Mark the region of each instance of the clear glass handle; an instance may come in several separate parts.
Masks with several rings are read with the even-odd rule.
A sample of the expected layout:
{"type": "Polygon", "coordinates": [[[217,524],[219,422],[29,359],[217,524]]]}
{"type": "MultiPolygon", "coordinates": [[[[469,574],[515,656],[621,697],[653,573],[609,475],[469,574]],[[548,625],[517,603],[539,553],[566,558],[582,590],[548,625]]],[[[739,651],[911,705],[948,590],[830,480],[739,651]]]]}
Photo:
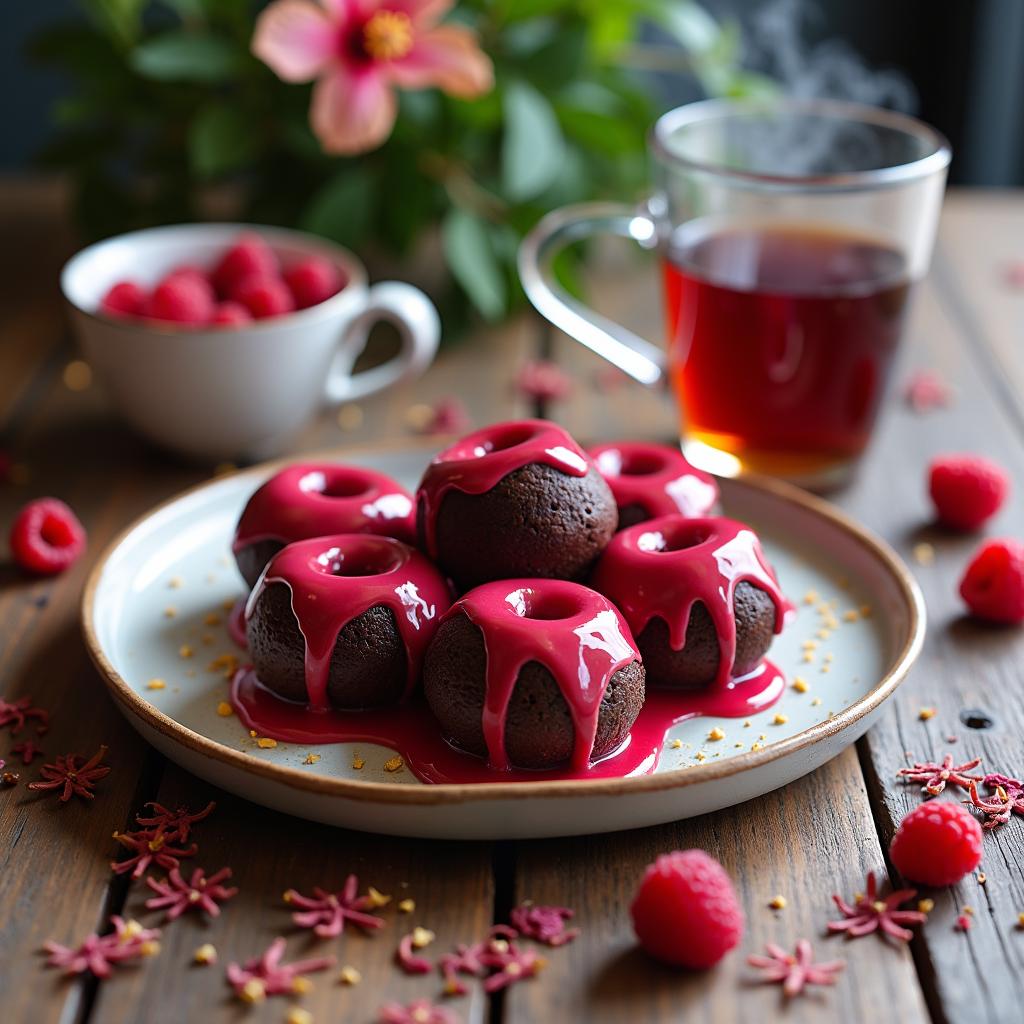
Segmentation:
{"type": "Polygon", "coordinates": [[[657,242],[656,222],[645,213],[625,204],[609,203],[587,203],[564,207],[545,216],[524,239],[518,254],[518,269],[525,293],[536,309],[555,326],[643,384],[654,385],[664,377],[666,357],[660,348],[583,304],[559,285],[552,268],[554,258],[567,245],[599,233],[608,233],[630,238],[648,248],[657,242]]]}

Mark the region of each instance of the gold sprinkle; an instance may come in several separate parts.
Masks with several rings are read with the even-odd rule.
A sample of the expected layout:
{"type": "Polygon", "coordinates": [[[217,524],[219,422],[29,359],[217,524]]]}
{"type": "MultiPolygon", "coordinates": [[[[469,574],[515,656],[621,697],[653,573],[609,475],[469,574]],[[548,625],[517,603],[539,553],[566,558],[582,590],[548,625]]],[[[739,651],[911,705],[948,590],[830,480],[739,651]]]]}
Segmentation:
{"type": "Polygon", "coordinates": [[[221,674],[226,678],[231,678],[236,672],[240,663],[238,656],[231,653],[225,653],[214,658],[207,666],[207,671],[221,674]]]}
{"type": "Polygon", "coordinates": [[[213,964],[217,962],[217,952],[215,947],[210,943],[204,943],[196,949],[193,955],[193,959],[196,964],[205,965],[213,964]]]}
{"type": "Polygon", "coordinates": [[[803,641],[801,646],[805,650],[815,650],[819,646],[818,641],[812,639],[808,639],[803,641]]]}
{"type": "Polygon", "coordinates": [[[337,414],[337,424],[341,430],[346,431],[358,429],[362,424],[364,420],[364,413],[362,407],[356,404],[349,403],[340,407],[337,414]]]}
{"type": "Polygon", "coordinates": [[[977,876],[977,880],[979,884],[984,885],[987,880],[987,875],[983,872],[979,872],[977,876]]]}
{"type": "Polygon", "coordinates": [[[75,392],[86,391],[92,384],[92,374],[91,367],[86,362],[79,360],[73,360],[64,367],[62,378],[65,386],[69,390],[75,392]]]}
{"type": "Polygon", "coordinates": [[[168,619],[172,619],[176,617],[178,613],[177,607],[173,606],[167,606],[164,610],[164,617],[168,619]]]}
{"type": "Polygon", "coordinates": [[[802,658],[803,662],[808,664],[813,663],[814,659],[814,654],[810,652],[805,652],[802,658]]]}
{"type": "Polygon", "coordinates": [[[776,910],[786,909],[787,903],[786,898],[780,894],[776,894],[769,902],[769,907],[776,910]]]}
{"type": "Polygon", "coordinates": [[[161,947],[159,942],[152,940],[147,940],[140,944],[139,951],[143,957],[151,957],[156,956],[160,953],[161,947]]]}
{"type": "Polygon", "coordinates": [[[410,898],[406,898],[399,902],[397,905],[398,910],[403,913],[412,913],[415,909],[416,904],[414,900],[410,898]]]}
{"type": "Polygon", "coordinates": [[[240,993],[240,996],[243,1001],[250,1004],[262,1003],[266,997],[266,992],[264,983],[260,979],[253,978],[244,983],[240,993]]]}
{"type": "Polygon", "coordinates": [[[312,990],[313,986],[312,982],[307,977],[299,976],[293,979],[291,987],[293,993],[301,995],[307,993],[312,990]]]}
{"type": "Polygon", "coordinates": [[[859,611],[861,618],[868,618],[872,615],[872,610],[871,605],[865,604],[860,607],[859,611]]]}
{"type": "Polygon", "coordinates": [[[809,688],[809,685],[803,677],[798,676],[793,679],[792,688],[798,692],[803,693],[807,692],[809,688]]]}
{"type": "Polygon", "coordinates": [[[362,770],[365,765],[365,761],[357,754],[353,756],[351,767],[355,770],[362,770]]]}
{"type": "Polygon", "coordinates": [[[787,724],[789,720],[788,716],[780,712],[774,715],[773,720],[773,724],[780,725],[787,724]]]}
{"type": "Polygon", "coordinates": [[[825,674],[829,673],[831,670],[831,664],[825,664],[821,667],[820,671],[825,674]]]}
{"type": "Polygon", "coordinates": [[[806,592],[803,599],[804,603],[808,605],[814,605],[818,600],[818,593],[812,589],[806,592]]]}
{"type": "Polygon", "coordinates": [[[917,906],[917,910],[922,913],[927,914],[933,910],[936,902],[930,898],[925,898],[918,901],[917,906]]]}
{"type": "Polygon", "coordinates": [[[1017,927],[1024,930],[1024,912],[1018,913],[1017,927]]]}
{"type": "Polygon", "coordinates": [[[361,973],[353,966],[347,965],[342,967],[339,973],[338,979],[341,984],[352,986],[359,984],[361,980],[361,973]]]}
{"type": "Polygon", "coordinates": [[[763,744],[756,742],[751,745],[751,751],[758,751],[763,749],[763,744]]]}
{"type": "Polygon", "coordinates": [[[825,653],[824,658],[825,662],[832,662],[834,659],[834,653],[825,653]]]}
{"type": "Polygon", "coordinates": [[[210,626],[216,626],[221,624],[222,618],[220,614],[216,612],[209,612],[204,618],[204,624],[210,626]]]}
{"type": "Polygon", "coordinates": [[[736,742],[733,747],[738,749],[743,747],[745,745],[741,742],[736,742]]]}
{"type": "Polygon", "coordinates": [[[937,711],[936,707],[921,707],[918,713],[918,718],[923,721],[927,721],[936,715],[937,711]]]}
{"type": "Polygon", "coordinates": [[[382,893],[372,886],[367,889],[367,899],[370,907],[374,909],[380,908],[389,904],[392,898],[391,895],[382,893]]]}
{"type": "Polygon", "coordinates": [[[384,762],[383,767],[384,771],[391,773],[394,773],[400,771],[404,768],[404,761],[400,755],[396,755],[384,762]]]}
{"type": "Polygon", "coordinates": [[[276,748],[278,744],[275,739],[268,737],[259,737],[257,740],[257,746],[262,749],[271,749],[276,748]]]}
{"type": "Polygon", "coordinates": [[[720,727],[714,727],[709,732],[707,738],[712,741],[718,741],[724,739],[726,734],[720,727]]]}
{"type": "Polygon", "coordinates": [[[965,905],[962,909],[962,914],[969,916],[974,916],[974,911],[973,907],[969,905],[965,905]]]}
{"type": "Polygon", "coordinates": [[[829,630],[824,628],[818,630],[816,634],[819,638],[823,640],[827,640],[831,634],[829,630]]]}
{"type": "Polygon", "coordinates": [[[179,576],[174,576],[169,579],[167,584],[170,589],[180,589],[183,585],[183,579],[179,576]]]}
{"type": "Polygon", "coordinates": [[[860,616],[858,611],[855,609],[850,609],[845,612],[843,616],[844,620],[852,623],[858,621],[860,616]]]}
{"type": "Polygon", "coordinates": [[[752,724],[750,720],[745,720],[743,723],[743,727],[746,728],[750,728],[752,724]]]}
{"type": "Polygon", "coordinates": [[[698,751],[694,756],[695,760],[703,762],[706,759],[707,755],[702,751],[698,751]]]}
{"type": "Polygon", "coordinates": [[[179,656],[184,659],[192,658],[194,652],[192,646],[185,644],[179,648],[179,656]]]}
{"type": "Polygon", "coordinates": [[[405,420],[407,425],[415,431],[422,431],[429,425],[434,415],[434,410],[429,404],[417,403],[409,407],[405,413],[405,420]]]}
{"type": "Polygon", "coordinates": [[[162,690],[166,688],[166,683],[163,679],[157,678],[153,678],[146,684],[146,688],[150,690],[162,690]]]}
{"type": "Polygon", "coordinates": [[[412,946],[417,949],[424,948],[434,941],[435,937],[435,933],[428,929],[418,926],[413,929],[411,940],[412,946]]]}
{"type": "Polygon", "coordinates": [[[822,623],[825,628],[829,630],[834,630],[839,628],[840,624],[838,619],[831,615],[824,618],[822,623]]]}
{"type": "Polygon", "coordinates": [[[300,1007],[292,1007],[289,1011],[285,1019],[285,1024],[313,1024],[313,1015],[307,1010],[300,1007]]]}
{"type": "Polygon", "coordinates": [[[822,702],[821,697],[816,697],[812,699],[811,704],[813,706],[820,706],[822,702]]]}
{"type": "Polygon", "coordinates": [[[676,738],[671,741],[670,745],[672,749],[680,749],[683,745],[681,739],[676,738]]]}
{"type": "Polygon", "coordinates": [[[233,611],[236,602],[231,599],[227,599],[222,602],[222,607],[225,612],[229,612],[233,611]]]}
{"type": "Polygon", "coordinates": [[[762,741],[766,740],[767,738],[766,734],[762,733],[758,735],[758,739],[762,741]]]}
{"type": "Polygon", "coordinates": [[[222,701],[218,703],[216,710],[219,717],[230,717],[233,713],[233,709],[230,703],[226,701],[222,701]]]}
{"type": "Polygon", "coordinates": [[[921,566],[929,566],[933,564],[935,559],[935,548],[929,543],[923,542],[915,545],[912,551],[914,560],[921,566]]]}
{"type": "Polygon", "coordinates": [[[250,737],[255,739],[258,735],[256,731],[254,730],[250,730],[249,733],[250,737]]]}
{"type": "Polygon", "coordinates": [[[315,753],[309,752],[304,760],[304,764],[309,765],[314,765],[321,760],[321,755],[315,753]]]}

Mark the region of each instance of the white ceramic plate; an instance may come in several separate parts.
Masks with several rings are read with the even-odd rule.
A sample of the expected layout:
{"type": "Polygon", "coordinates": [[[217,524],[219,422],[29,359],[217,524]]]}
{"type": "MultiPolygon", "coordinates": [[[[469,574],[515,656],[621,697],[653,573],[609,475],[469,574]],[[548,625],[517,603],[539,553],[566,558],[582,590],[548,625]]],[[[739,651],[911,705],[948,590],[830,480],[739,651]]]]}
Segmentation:
{"type": "MultiPolygon", "coordinates": [[[[786,591],[798,608],[798,619],[774,644],[771,656],[793,682],[800,676],[807,688],[789,686],[777,705],[746,720],[698,718],[674,726],[654,775],[621,779],[465,785],[421,785],[406,769],[388,774],[382,768],[393,752],[367,744],[259,747],[235,717],[217,713],[229,690],[218,656],[239,653],[225,632],[225,607],[244,593],[228,549],[234,525],[250,493],[279,463],[216,479],[163,504],[128,528],[105,552],[90,577],[83,600],[83,625],[88,648],[113,697],[134,727],[161,752],[196,775],[255,802],[304,817],[350,828],[407,836],[455,838],[525,838],[613,831],[661,823],[728,807],[780,787],[818,767],[865,733],[913,662],[922,644],[925,616],[922,598],[908,570],[888,547],[826,503],[786,485],[768,481],[722,481],[724,512],[755,527],[786,591]],[[830,614],[839,622],[824,639],[817,634],[830,614]],[[708,733],[717,725],[726,735],[711,741],[708,733]]],[[[420,450],[346,452],[338,461],[371,465],[414,488],[431,452],[420,450]]]]}

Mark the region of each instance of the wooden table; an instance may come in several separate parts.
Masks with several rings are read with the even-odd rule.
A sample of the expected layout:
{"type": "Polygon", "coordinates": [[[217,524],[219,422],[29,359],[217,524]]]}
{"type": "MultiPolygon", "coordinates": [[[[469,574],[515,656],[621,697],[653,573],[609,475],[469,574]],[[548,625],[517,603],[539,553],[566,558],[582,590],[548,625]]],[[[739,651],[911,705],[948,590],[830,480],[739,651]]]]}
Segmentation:
{"type": "MultiPolygon", "coordinates": [[[[1008,1021],[1024,1020],[1023,821],[1018,818],[985,839],[984,886],[976,876],[937,894],[928,922],[908,947],[893,948],[873,936],[850,942],[822,937],[834,891],[851,896],[870,869],[888,873],[885,851],[895,824],[921,797],[894,779],[908,758],[982,755],[993,770],[1024,771],[1024,631],[986,628],[965,617],[955,591],[959,573],[976,540],[947,535],[929,527],[923,468],[930,455],[950,449],[983,452],[1005,464],[1018,485],[994,532],[1024,533],[1024,292],[1005,286],[1004,265],[1024,256],[1024,196],[960,192],[947,201],[933,273],[920,292],[898,376],[930,367],[955,384],[957,401],[948,409],[920,416],[893,400],[859,479],[836,499],[908,556],[922,542],[935,547],[934,564],[914,566],[927,597],[930,625],[925,655],[870,734],[836,760],[786,789],[718,814],[628,834],[536,842],[459,844],[380,838],[313,825],[250,805],[187,775],[143,744],[116,711],[85,654],[76,617],[89,557],[57,581],[28,581],[0,562],[0,692],[9,698],[28,694],[54,714],[44,747],[48,755],[109,745],[112,770],[94,803],[38,800],[23,787],[39,768],[23,769],[21,786],[0,793],[0,1016],[4,1022],[283,1021],[289,1004],[277,998],[246,1013],[229,996],[222,969],[189,966],[196,946],[214,942],[223,962],[255,955],[277,934],[289,934],[290,957],[307,954],[306,937],[290,932],[282,889],[338,888],[350,870],[382,891],[415,898],[413,920],[437,932],[436,950],[473,939],[523,898],[574,906],[583,935],[551,956],[544,974],[489,1002],[477,994],[454,1005],[468,1022],[771,1020],[783,1005],[778,988],[753,984],[744,957],[771,939],[788,947],[808,935],[822,957],[845,956],[848,968],[836,987],[787,1007],[790,1021],[1008,1021]],[[110,873],[113,830],[126,828],[146,800],[201,806],[212,797],[219,807],[201,829],[201,865],[231,865],[240,893],[210,924],[191,914],[166,928],[160,956],[99,986],[90,976],[65,981],[41,968],[42,941],[75,942],[120,911],[139,915],[146,890],[110,873]],[[633,945],[626,911],[638,878],[656,853],[695,845],[718,857],[737,880],[749,924],[742,950],[707,975],[676,974],[650,963],[633,945]],[[974,908],[970,933],[954,930],[955,918],[968,906],[974,908]],[[768,908],[775,894],[786,896],[785,910],[768,908]]],[[[5,251],[20,255],[1,281],[4,328],[0,343],[0,446],[13,452],[23,472],[0,490],[0,525],[29,497],[54,493],[74,506],[89,530],[91,557],[146,507],[203,478],[203,471],[169,461],[130,436],[109,416],[102,392],[65,370],[74,357],[55,285],[55,271],[72,248],[57,189],[7,185],[0,193],[5,251]]],[[[308,431],[302,449],[411,437],[409,406],[459,394],[477,423],[535,412],[511,388],[513,372],[542,346],[574,376],[575,394],[547,411],[583,438],[671,437],[675,418],[666,400],[629,383],[608,392],[594,387],[603,364],[563,337],[550,338],[534,318],[525,317],[446,349],[425,378],[346,414],[347,431],[331,416],[308,431]]],[[[318,1021],[372,1021],[383,1001],[437,994],[436,979],[406,978],[391,963],[398,923],[385,934],[319,943],[362,972],[361,984],[345,988],[323,974],[303,1003],[318,1021]]],[[[656,337],[660,313],[654,276],[618,268],[598,273],[602,305],[656,337]]],[[[0,733],[0,756],[12,743],[0,733]]]]}

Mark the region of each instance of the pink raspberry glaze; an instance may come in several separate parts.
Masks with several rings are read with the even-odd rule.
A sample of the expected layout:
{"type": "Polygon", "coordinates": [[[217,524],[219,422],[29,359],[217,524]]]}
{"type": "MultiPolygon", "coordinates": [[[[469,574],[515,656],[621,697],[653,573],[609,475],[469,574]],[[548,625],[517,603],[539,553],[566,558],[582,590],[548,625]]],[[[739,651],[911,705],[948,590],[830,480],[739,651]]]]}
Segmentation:
{"type": "Polygon", "coordinates": [[[426,550],[431,557],[436,557],[436,519],[445,495],[452,489],[475,495],[486,493],[512,472],[532,463],[545,464],[571,476],[584,477],[594,464],[570,435],[560,427],[545,420],[523,420],[496,424],[467,435],[435,457],[427,468],[417,493],[417,503],[422,518],[426,550]]]}
{"type": "Polygon", "coordinates": [[[407,698],[417,683],[425,650],[451,600],[447,584],[436,568],[418,551],[392,538],[358,534],[338,534],[290,543],[270,561],[248,599],[245,621],[250,619],[257,600],[269,583],[284,583],[291,591],[291,606],[305,643],[305,670],[308,704],[312,710],[323,711],[329,708],[326,695],[331,657],[340,631],[348,623],[371,608],[380,604],[392,610],[406,649],[408,669],[407,698]]]}
{"type": "Polygon", "coordinates": [[[298,540],[338,533],[367,533],[390,536],[411,544],[415,535],[412,497],[407,491],[386,475],[367,469],[330,463],[296,463],[273,475],[252,495],[238,523],[233,544],[235,553],[252,543],[264,540],[275,540],[287,544],[298,540]]]}
{"type": "Polygon", "coordinates": [[[478,586],[454,603],[443,619],[463,613],[483,632],[487,659],[483,728],[490,767],[506,772],[511,766],[504,747],[508,707],[521,669],[527,662],[537,661],[551,672],[568,707],[575,731],[575,744],[570,766],[575,772],[587,769],[597,730],[600,704],[613,673],[641,657],[622,614],[605,597],[582,585],[560,580],[517,579],[496,581],[478,586]]]}
{"type": "Polygon", "coordinates": [[[719,494],[714,478],[690,465],[681,452],[669,446],[639,442],[616,442],[587,449],[612,491],[620,510],[633,505],[641,507],[649,518],[676,513],[689,517],[707,516],[717,502],[719,494]]]}
{"type": "Polygon", "coordinates": [[[720,647],[719,670],[713,689],[727,686],[735,656],[736,628],[732,602],[737,584],[746,580],[767,592],[775,606],[775,634],[780,633],[793,609],[782,593],[754,532],[742,523],[721,517],[689,519],[677,514],[646,521],[616,534],[593,571],[592,585],[619,607],[636,637],[656,615],[667,623],[672,649],[682,650],[691,611],[698,601],[704,604],[716,629],[720,647]]]}

